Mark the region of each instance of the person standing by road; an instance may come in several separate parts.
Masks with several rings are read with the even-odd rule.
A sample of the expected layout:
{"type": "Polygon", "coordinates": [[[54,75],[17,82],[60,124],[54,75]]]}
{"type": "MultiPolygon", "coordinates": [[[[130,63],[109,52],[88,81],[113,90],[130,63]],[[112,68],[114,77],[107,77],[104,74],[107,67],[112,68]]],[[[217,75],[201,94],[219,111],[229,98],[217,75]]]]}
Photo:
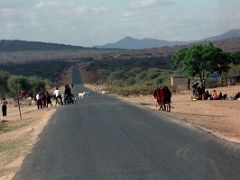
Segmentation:
{"type": "Polygon", "coordinates": [[[4,120],[4,119],[7,115],[7,105],[8,103],[5,97],[3,97],[2,100],[1,104],[2,102],[2,120],[4,120]]]}

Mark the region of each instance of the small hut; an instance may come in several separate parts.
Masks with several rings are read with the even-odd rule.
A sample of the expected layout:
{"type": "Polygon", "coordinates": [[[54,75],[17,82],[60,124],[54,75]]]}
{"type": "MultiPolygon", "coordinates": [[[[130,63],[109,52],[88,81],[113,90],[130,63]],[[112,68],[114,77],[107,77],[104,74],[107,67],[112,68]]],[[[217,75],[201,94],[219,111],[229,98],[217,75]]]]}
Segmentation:
{"type": "Polygon", "coordinates": [[[172,76],[171,79],[171,84],[172,88],[178,91],[183,91],[190,90],[190,79],[188,77],[184,76],[172,76]]]}

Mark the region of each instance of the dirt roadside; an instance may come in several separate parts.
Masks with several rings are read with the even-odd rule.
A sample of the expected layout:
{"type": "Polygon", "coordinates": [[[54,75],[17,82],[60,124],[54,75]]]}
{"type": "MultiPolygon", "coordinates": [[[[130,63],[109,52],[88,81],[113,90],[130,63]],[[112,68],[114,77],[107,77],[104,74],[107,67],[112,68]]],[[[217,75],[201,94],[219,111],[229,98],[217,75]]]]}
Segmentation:
{"type": "MultiPolygon", "coordinates": [[[[179,92],[172,95],[172,111],[169,113],[161,111],[159,112],[183,122],[189,123],[210,133],[218,137],[226,140],[235,142],[240,143],[240,100],[209,100],[201,101],[203,100],[195,101],[191,101],[191,92],[179,92]]],[[[156,101],[153,96],[144,96],[140,97],[119,97],[128,102],[142,105],[152,109],[156,111],[156,101]]],[[[224,94],[226,93],[230,96],[234,96],[238,92],[240,92],[240,86],[233,86],[227,87],[215,88],[218,94],[221,92],[224,94]]],[[[213,88],[208,91],[212,92],[213,88]]]]}
{"type": "MultiPolygon", "coordinates": [[[[8,115],[5,122],[0,121],[0,180],[9,180],[13,178],[16,173],[21,169],[21,166],[25,157],[30,153],[34,146],[38,141],[38,137],[56,110],[54,101],[53,103],[53,107],[37,110],[37,107],[34,105],[29,106],[25,105],[21,107],[22,115],[23,119],[21,121],[20,118],[18,108],[9,99],[8,110],[8,115]]],[[[72,78],[71,73],[71,67],[63,72],[59,79],[60,89],[63,93],[65,83],[66,84],[70,84],[72,78]]],[[[54,89],[50,89],[49,92],[52,93],[54,89]]]]}
{"type": "Polygon", "coordinates": [[[18,113],[18,108],[12,104],[8,104],[8,116],[5,122],[1,122],[0,145],[0,178],[5,180],[11,179],[14,175],[20,168],[25,156],[31,152],[31,150],[38,140],[38,136],[42,131],[45,126],[55,111],[55,108],[47,108],[39,110],[34,106],[22,107],[22,115],[23,119],[21,120],[18,113]]]}
{"type": "MultiPolygon", "coordinates": [[[[201,101],[203,100],[195,101],[191,101],[191,92],[187,91],[185,92],[180,92],[173,94],[172,99],[172,111],[169,113],[161,111],[159,112],[176,119],[184,123],[189,123],[214,135],[220,138],[230,141],[240,143],[240,100],[214,100],[216,101],[211,100],[201,101]]],[[[156,99],[152,96],[138,96],[122,97],[116,96],[119,98],[127,102],[144,106],[153,110],[159,111],[156,108],[156,99]]],[[[234,96],[237,92],[240,92],[240,86],[232,86],[228,87],[223,87],[215,88],[218,94],[221,92],[224,94],[226,93],[230,96],[234,96]]],[[[88,85],[86,86],[96,91],[101,91],[103,87],[99,87],[88,85]]],[[[210,93],[214,89],[208,89],[210,93]]]]}

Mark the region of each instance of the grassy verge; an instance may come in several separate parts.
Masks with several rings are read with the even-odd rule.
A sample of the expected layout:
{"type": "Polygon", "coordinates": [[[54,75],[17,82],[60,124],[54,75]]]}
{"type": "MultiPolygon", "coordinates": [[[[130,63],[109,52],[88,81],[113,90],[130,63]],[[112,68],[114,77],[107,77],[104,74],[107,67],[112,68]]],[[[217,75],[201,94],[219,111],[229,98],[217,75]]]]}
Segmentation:
{"type": "Polygon", "coordinates": [[[10,140],[4,142],[0,142],[0,178],[12,172],[17,170],[18,166],[13,165],[9,165],[13,162],[23,154],[27,152],[28,150],[28,148],[27,148],[30,142],[29,133],[31,132],[29,132],[22,135],[16,139],[10,140]]]}
{"type": "Polygon", "coordinates": [[[14,131],[20,128],[22,128],[29,125],[30,124],[36,120],[32,118],[27,118],[23,120],[7,121],[0,122],[0,130],[1,134],[8,132],[14,131]]]}

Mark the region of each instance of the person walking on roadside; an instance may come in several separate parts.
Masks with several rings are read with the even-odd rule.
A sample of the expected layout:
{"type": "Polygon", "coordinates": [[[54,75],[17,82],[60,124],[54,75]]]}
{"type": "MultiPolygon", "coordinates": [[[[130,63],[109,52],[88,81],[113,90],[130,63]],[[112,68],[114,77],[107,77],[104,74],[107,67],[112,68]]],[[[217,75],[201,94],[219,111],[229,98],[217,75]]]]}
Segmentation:
{"type": "Polygon", "coordinates": [[[164,97],[163,102],[165,107],[165,111],[170,112],[171,110],[171,97],[172,95],[170,89],[166,86],[162,89],[164,89],[164,97]]]}
{"type": "Polygon", "coordinates": [[[40,93],[37,93],[35,98],[36,100],[38,111],[41,107],[42,109],[42,103],[40,97],[40,93]]]}
{"type": "Polygon", "coordinates": [[[67,84],[66,86],[65,84],[64,98],[64,103],[65,105],[70,103],[73,102],[74,104],[73,98],[74,100],[74,97],[72,93],[71,92],[71,87],[67,84]]]}
{"type": "Polygon", "coordinates": [[[44,92],[42,92],[40,96],[41,103],[43,108],[46,107],[46,96],[44,92]]]}
{"type": "Polygon", "coordinates": [[[46,107],[48,108],[49,103],[50,104],[52,108],[52,106],[51,97],[48,91],[46,93],[46,107]]]}
{"type": "Polygon", "coordinates": [[[2,100],[1,104],[2,102],[2,120],[4,120],[4,119],[7,115],[7,105],[8,103],[5,97],[3,97],[2,100]]]}
{"type": "Polygon", "coordinates": [[[157,110],[157,105],[159,105],[159,110],[164,110],[163,97],[164,97],[163,90],[161,87],[159,87],[154,91],[154,95],[153,95],[156,100],[157,100],[156,104],[156,108],[157,110]]]}
{"type": "Polygon", "coordinates": [[[58,102],[59,99],[61,105],[63,105],[63,103],[61,93],[58,87],[56,87],[56,89],[54,91],[54,95],[56,99],[56,106],[58,102]]]}

